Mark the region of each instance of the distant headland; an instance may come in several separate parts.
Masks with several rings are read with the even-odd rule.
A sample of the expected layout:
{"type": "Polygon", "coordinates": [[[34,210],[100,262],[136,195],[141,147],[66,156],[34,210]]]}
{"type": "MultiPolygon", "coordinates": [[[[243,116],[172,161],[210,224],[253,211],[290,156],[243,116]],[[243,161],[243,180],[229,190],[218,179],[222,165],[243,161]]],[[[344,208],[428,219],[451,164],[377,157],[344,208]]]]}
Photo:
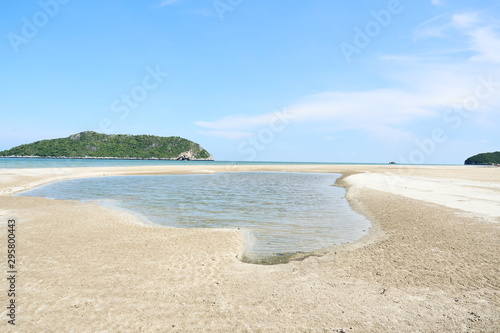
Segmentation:
{"type": "Polygon", "coordinates": [[[478,154],[468,158],[464,163],[466,165],[500,165],[500,151],[495,152],[485,153],[478,154]]]}
{"type": "Polygon", "coordinates": [[[70,137],[62,138],[38,141],[33,143],[21,145],[8,150],[0,151],[0,157],[62,158],[99,159],[140,159],[163,160],[178,160],[209,161],[214,160],[211,154],[197,143],[180,137],[164,137],[148,135],[140,135],[114,134],[108,135],[90,131],[86,131],[69,136],[70,137]]]}

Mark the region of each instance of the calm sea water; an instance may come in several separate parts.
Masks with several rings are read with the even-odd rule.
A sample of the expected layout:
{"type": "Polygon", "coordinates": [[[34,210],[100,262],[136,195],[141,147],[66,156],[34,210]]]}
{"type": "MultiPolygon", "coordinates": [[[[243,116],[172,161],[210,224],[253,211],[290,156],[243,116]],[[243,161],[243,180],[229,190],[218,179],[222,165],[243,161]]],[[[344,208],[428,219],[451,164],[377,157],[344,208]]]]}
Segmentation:
{"type": "Polygon", "coordinates": [[[264,172],[241,173],[222,173],[206,175],[123,176],[70,180],[50,184],[19,194],[25,196],[37,196],[57,199],[88,200],[96,200],[104,204],[132,211],[158,225],[183,228],[238,228],[248,232],[248,243],[247,256],[251,258],[269,257],[277,254],[295,252],[308,252],[337,244],[355,241],[364,236],[370,227],[369,221],[352,210],[344,197],[345,189],[333,186],[339,174],[278,173],[264,172]]]}
{"type": "Polygon", "coordinates": [[[233,165],[237,164],[244,165],[305,165],[309,164],[322,165],[336,165],[349,164],[347,163],[328,163],[274,162],[253,162],[243,161],[239,162],[229,161],[180,161],[158,160],[116,160],[112,159],[108,160],[102,159],[59,159],[37,158],[0,158],[0,168],[51,168],[74,167],[103,167],[136,166],[165,165],[233,165]]]}

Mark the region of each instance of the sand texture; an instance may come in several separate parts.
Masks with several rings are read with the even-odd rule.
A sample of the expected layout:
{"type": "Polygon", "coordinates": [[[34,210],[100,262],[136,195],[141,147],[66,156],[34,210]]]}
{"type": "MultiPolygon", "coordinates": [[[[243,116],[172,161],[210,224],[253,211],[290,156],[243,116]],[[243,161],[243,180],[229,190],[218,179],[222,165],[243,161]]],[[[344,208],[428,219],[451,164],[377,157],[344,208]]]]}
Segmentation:
{"type": "Polygon", "coordinates": [[[7,280],[0,284],[0,332],[500,332],[500,168],[472,167],[336,166],[316,165],[283,166],[196,166],[42,169],[0,169],[0,267],[6,272],[7,220],[14,217],[17,222],[18,266],[16,327],[7,324],[7,280]],[[344,173],[337,185],[347,187],[347,198],[354,209],[369,218],[373,225],[369,236],[355,243],[321,250],[304,260],[271,266],[245,264],[236,259],[244,247],[243,236],[237,230],[160,228],[141,224],[135,216],[91,203],[28,197],[17,197],[10,194],[58,180],[111,175],[164,174],[228,172],[232,171],[295,171],[344,173]]]}

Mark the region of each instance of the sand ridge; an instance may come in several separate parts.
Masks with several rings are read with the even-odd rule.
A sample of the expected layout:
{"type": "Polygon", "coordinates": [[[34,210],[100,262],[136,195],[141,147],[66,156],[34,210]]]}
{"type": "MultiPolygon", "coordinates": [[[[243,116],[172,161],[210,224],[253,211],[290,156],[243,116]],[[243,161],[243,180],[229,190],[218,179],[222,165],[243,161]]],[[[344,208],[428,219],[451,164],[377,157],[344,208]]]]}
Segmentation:
{"type": "MultiPolygon", "coordinates": [[[[498,332],[500,328],[500,249],[500,224],[486,221],[480,216],[465,215],[456,208],[404,196],[389,187],[369,186],[358,176],[389,175],[400,178],[419,177],[439,184],[440,179],[454,180],[457,187],[465,186],[460,181],[481,182],[480,188],[489,190],[500,182],[500,170],[493,168],[461,167],[345,166],[230,166],[210,167],[201,165],[190,167],[73,168],[64,170],[0,170],[1,247],[5,246],[5,219],[14,218],[20,222],[18,232],[20,251],[19,298],[18,332],[292,332],[498,332]],[[374,224],[370,236],[354,244],[326,249],[302,261],[273,266],[243,264],[236,257],[242,251],[243,236],[234,230],[156,228],[137,224],[134,216],[89,203],[26,197],[15,197],[8,194],[59,179],[130,174],[169,174],[226,171],[279,171],[334,172],[349,175],[338,182],[348,188],[347,198],[354,209],[368,217],[374,224]]],[[[0,304],[7,302],[5,293],[0,293],[0,304]]],[[[0,327],[10,330],[3,318],[0,327]]]]}
{"type": "Polygon", "coordinates": [[[402,176],[396,177],[390,174],[363,173],[349,177],[349,184],[353,184],[366,188],[397,194],[403,196],[462,210],[467,212],[472,213],[476,216],[482,216],[489,217],[491,221],[500,221],[500,182],[496,182],[492,181],[488,182],[448,178],[433,179],[429,178],[413,176],[402,176]]]}

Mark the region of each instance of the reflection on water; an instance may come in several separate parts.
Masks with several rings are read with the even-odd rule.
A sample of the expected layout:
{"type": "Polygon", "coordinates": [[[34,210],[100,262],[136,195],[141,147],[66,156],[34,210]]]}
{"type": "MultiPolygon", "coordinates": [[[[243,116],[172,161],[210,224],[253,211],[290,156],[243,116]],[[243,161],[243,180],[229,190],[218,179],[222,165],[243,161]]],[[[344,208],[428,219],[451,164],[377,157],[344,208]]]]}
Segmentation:
{"type": "Polygon", "coordinates": [[[307,252],[342,243],[355,241],[367,233],[370,223],[363,217],[351,210],[344,197],[345,189],[332,186],[339,175],[333,174],[246,172],[203,175],[122,176],[71,180],[51,184],[25,192],[19,195],[48,197],[53,199],[97,200],[139,213],[154,223],[165,226],[187,228],[239,228],[249,232],[249,247],[246,254],[249,258],[264,257],[278,253],[307,252]]]}

